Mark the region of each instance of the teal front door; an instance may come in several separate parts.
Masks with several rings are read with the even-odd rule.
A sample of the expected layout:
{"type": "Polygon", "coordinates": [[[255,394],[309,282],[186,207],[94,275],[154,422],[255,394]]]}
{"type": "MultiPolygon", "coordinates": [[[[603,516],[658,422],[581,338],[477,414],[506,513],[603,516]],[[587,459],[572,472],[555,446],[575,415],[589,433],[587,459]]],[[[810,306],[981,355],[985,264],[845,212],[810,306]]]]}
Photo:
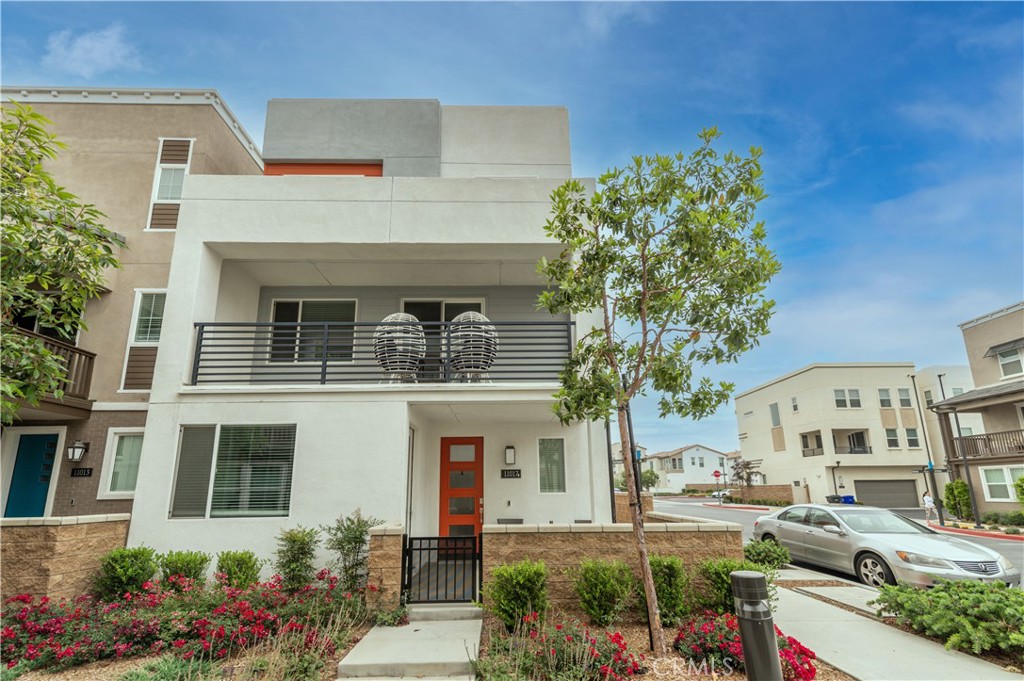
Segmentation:
{"type": "Polygon", "coordinates": [[[4,515],[6,517],[40,517],[44,515],[48,492],[56,461],[58,434],[25,434],[20,437],[4,515]]]}

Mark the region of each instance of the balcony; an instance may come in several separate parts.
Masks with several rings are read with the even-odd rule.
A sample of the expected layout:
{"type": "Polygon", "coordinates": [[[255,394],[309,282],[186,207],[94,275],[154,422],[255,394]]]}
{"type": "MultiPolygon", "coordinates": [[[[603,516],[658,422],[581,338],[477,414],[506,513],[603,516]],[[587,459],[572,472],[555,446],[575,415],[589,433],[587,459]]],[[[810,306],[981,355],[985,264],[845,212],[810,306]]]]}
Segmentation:
{"type": "Polygon", "coordinates": [[[824,455],[824,449],[820,447],[816,447],[812,448],[806,448],[802,449],[802,456],[806,458],[807,457],[820,456],[824,455]]]}
{"type": "Polygon", "coordinates": [[[872,454],[872,447],[864,445],[856,445],[854,446],[836,446],[835,450],[837,455],[853,455],[872,454]]]}
{"type": "Polygon", "coordinates": [[[979,457],[992,457],[1010,455],[1021,455],[1024,451],[1024,430],[1014,430],[975,435],[953,438],[957,458],[964,455],[970,458],[979,457]]]}
{"type": "MultiPolygon", "coordinates": [[[[446,384],[555,382],[573,344],[573,322],[489,322],[491,336],[484,342],[477,336],[466,337],[466,323],[448,322],[419,324],[424,333],[416,338],[411,351],[397,350],[374,335],[381,330],[398,329],[403,322],[266,322],[196,322],[196,336],[191,375],[191,385],[218,384],[277,385],[288,384],[446,384]]],[[[395,344],[411,343],[408,338],[399,338],[395,344]]]]}
{"type": "MultiPolygon", "coordinates": [[[[89,399],[94,363],[96,355],[65,342],[23,329],[15,328],[15,333],[41,340],[46,349],[63,360],[66,370],[66,377],[58,383],[57,390],[63,391],[63,398],[58,398],[48,395],[43,398],[38,411],[55,412],[68,416],[85,416],[91,411],[92,403],[89,399]]],[[[31,410],[22,410],[25,415],[31,414],[31,410]]]]}

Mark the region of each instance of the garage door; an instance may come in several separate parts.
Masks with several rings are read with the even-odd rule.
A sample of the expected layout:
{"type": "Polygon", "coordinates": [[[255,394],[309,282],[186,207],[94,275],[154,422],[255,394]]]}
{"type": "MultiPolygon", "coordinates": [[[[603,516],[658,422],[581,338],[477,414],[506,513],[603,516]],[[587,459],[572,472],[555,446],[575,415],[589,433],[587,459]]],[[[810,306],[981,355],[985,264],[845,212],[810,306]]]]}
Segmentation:
{"type": "Polygon", "coordinates": [[[915,480],[874,480],[872,481],[854,481],[856,500],[866,505],[887,508],[914,508],[920,506],[915,480]]]}

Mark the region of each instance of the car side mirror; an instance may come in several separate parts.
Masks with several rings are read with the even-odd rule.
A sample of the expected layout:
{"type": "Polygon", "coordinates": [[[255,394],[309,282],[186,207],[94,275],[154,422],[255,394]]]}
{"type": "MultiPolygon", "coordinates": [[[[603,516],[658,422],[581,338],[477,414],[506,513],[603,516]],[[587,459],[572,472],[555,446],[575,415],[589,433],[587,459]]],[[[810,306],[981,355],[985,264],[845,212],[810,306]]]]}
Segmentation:
{"type": "Polygon", "coordinates": [[[824,525],[822,529],[827,533],[836,535],[841,536],[845,536],[848,534],[838,526],[830,524],[828,525],[824,525]]]}

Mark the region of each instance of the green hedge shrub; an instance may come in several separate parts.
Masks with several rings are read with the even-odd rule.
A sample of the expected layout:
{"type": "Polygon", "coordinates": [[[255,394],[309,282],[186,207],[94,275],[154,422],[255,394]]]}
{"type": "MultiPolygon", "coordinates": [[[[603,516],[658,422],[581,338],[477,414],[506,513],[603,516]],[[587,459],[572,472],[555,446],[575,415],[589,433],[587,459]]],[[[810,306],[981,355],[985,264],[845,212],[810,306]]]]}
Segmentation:
{"type": "Polygon", "coordinates": [[[751,541],[744,546],[744,556],[746,560],[775,569],[781,568],[791,561],[789,549],[774,541],[751,541]]]}
{"type": "Polygon", "coordinates": [[[945,647],[971,651],[976,654],[996,649],[1009,653],[1024,662],[1024,591],[1018,588],[1008,588],[1004,583],[985,583],[965,580],[942,581],[928,591],[907,586],[883,586],[880,595],[873,602],[881,614],[892,614],[916,630],[945,640],[945,647]]]}
{"type": "Polygon", "coordinates": [[[1001,513],[1000,521],[1002,525],[1017,526],[1024,526],[1024,512],[1018,511],[1014,511],[1002,514],[1001,513]]]}
{"type": "Polygon", "coordinates": [[[312,582],[316,572],[313,563],[319,543],[319,531],[314,528],[301,527],[284,529],[278,534],[277,541],[278,547],[275,553],[274,569],[282,578],[284,588],[289,591],[295,591],[312,582]]]}
{"type": "Polygon", "coordinates": [[[1024,477],[1019,477],[1021,478],[1016,479],[1013,484],[1017,499],[1020,505],[1024,508],[1024,477]]]}
{"type": "Polygon", "coordinates": [[[547,568],[543,561],[524,560],[517,563],[497,566],[492,573],[492,579],[485,589],[485,604],[505,625],[509,632],[513,631],[525,615],[535,612],[544,613],[548,606],[547,589],[547,568]]]}
{"type": "Polygon", "coordinates": [[[227,584],[233,587],[243,589],[259,581],[260,570],[264,562],[258,558],[253,552],[248,550],[236,551],[228,551],[219,552],[216,568],[216,573],[222,573],[227,584]]]}
{"type": "Polygon", "coordinates": [[[213,557],[201,551],[185,551],[171,551],[162,555],[158,559],[162,577],[165,581],[172,576],[179,575],[195,581],[196,586],[202,587],[205,583],[206,574],[213,557]]]}
{"type": "Polygon", "coordinates": [[[574,589],[580,601],[580,605],[593,626],[602,627],[610,626],[633,599],[635,592],[635,580],[630,569],[624,562],[616,560],[586,559],[573,572],[574,589]]]}
{"type": "MultiPolygon", "coordinates": [[[[653,555],[649,557],[658,601],[661,620],[664,626],[674,626],[679,624],[690,614],[692,597],[690,575],[679,556],[665,556],[653,555]]],[[[638,584],[638,593],[642,613],[645,619],[647,614],[642,584],[638,584]]]]}
{"type": "Polygon", "coordinates": [[[339,518],[333,525],[321,527],[325,535],[324,547],[336,555],[330,567],[337,569],[340,587],[346,591],[354,592],[366,585],[368,561],[368,541],[370,528],[384,522],[376,518],[362,516],[361,511],[356,510],[353,514],[339,518]]]}
{"type": "Polygon", "coordinates": [[[100,558],[100,570],[94,581],[94,591],[99,600],[119,600],[125,593],[141,591],[144,582],[153,578],[157,571],[158,565],[154,548],[140,547],[114,549],[100,558]]]}
{"type": "Polygon", "coordinates": [[[766,566],[748,561],[725,558],[704,561],[698,564],[697,571],[702,583],[699,598],[702,607],[720,613],[735,613],[730,575],[732,571],[745,570],[765,573],[768,582],[769,600],[776,601],[776,587],[773,583],[776,574],[775,570],[766,566]]]}

